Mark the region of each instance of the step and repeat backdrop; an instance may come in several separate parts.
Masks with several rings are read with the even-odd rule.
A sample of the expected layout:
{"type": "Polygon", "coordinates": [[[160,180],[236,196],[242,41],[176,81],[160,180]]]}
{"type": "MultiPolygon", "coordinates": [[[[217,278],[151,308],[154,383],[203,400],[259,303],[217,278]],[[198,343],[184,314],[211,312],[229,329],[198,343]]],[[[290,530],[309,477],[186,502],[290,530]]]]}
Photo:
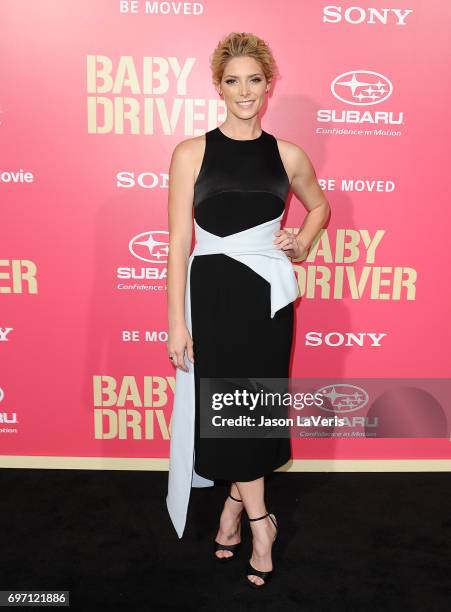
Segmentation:
{"type": "MultiPolygon", "coordinates": [[[[175,373],[166,351],[167,330],[168,168],[175,144],[214,128],[225,120],[227,110],[212,83],[209,61],[216,44],[231,31],[255,33],[271,45],[280,73],[261,115],[262,129],[302,147],[311,159],[333,213],[304,260],[293,262],[302,295],[297,302],[292,377],[328,379],[346,428],[330,427],[327,434],[293,439],[293,462],[287,469],[450,469],[451,449],[446,391],[434,391],[434,383],[450,380],[450,203],[448,184],[450,121],[449,39],[451,4],[437,0],[383,2],[257,1],[160,2],[105,0],[3,0],[0,5],[0,140],[0,466],[167,470],[175,373]],[[370,379],[400,381],[361,406],[351,401],[370,379]]],[[[291,192],[284,227],[297,231],[307,211],[291,192]]]]}

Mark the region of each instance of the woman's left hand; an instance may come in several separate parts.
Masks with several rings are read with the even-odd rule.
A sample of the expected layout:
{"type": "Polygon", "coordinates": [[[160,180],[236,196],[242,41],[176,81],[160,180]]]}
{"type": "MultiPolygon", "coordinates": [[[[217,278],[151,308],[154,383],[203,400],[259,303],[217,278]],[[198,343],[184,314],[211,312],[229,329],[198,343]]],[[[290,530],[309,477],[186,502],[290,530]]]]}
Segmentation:
{"type": "Polygon", "coordinates": [[[307,250],[307,248],[302,242],[300,238],[295,236],[294,234],[285,230],[278,230],[275,234],[276,238],[274,242],[274,245],[284,251],[288,257],[295,259],[299,259],[304,255],[307,250]]]}

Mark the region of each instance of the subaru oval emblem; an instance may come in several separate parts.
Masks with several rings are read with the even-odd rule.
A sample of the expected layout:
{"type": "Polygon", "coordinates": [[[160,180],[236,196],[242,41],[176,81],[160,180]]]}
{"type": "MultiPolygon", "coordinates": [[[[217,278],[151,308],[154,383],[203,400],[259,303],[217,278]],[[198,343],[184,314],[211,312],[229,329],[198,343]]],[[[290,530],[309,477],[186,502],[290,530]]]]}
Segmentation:
{"type": "Polygon", "coordinates": [[[162,264],[167,263],[167,259],[169,250],[168,237],[169,231],[155,230],[141,233],[132,238],[129,243],[129,249],[131,254],[138,259],[151,263],[158,263],[162,264]]]}
{"type": "Polygon", "coordinates": [[[369,400],[368,393],[360,387],[348,384],[339,383],[324,386],[315,392],[321,393],[328,401],[328,405],[320,406],[323,410],[337,414],[352,412],[361,408],[367,404],[369,400]]]}
{"type": "Polygon", "coordinates": [[[331,84],[331,91],[336,98],[348,104],[361,106],[374,105],[382,102],[389,98],[393,91],[393,86],[390,80],[382,74],[376,72],[365,70],[355,70],[341,74],[334,79],[331,84]]]}

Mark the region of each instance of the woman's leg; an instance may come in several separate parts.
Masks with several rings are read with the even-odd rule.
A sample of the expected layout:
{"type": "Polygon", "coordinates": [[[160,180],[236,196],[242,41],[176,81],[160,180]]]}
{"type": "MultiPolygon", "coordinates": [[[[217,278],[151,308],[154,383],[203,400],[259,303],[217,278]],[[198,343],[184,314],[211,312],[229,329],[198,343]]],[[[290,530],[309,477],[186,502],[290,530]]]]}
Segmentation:
{"type": "MultiPolygon", "coordinates": [[[[232,545],[241,541],[241,515],[243,508],[243,503],[238,502],[227,496],[220,519],[220,523],[216,538],[216,541],[225,544],[232,545]]],[[[230,489],[230,494],[236,499],[241,499],[236,483],[232,482],[230,489]]],[[[215,553],[219,558],[232,556],[234,553],[230,551],[220,550],[215,553]]]]}
{"type": "MultiPolygon", "coordinates": [[[[237,499],[240,499],[240,494],[235,482],[231,482],[230,495],[237,499]]],[[[244,506],[240,506],[241,511],[242,510],[244,506]]]]}
{"type": "MultiPolygon", "coordinates": [[[[255,569],[262,571],[271,571],[273,568],[271,554],[272,544],[276,533],[276,529],[270,518],[250,522],[253,538],[253,550],[250,562],[255,569]]],[[[245,508],[249,518],[256,518],[265,515],[267,511],[264,499],[264,476],[253,481],[236,483],[238,489],[245,508]]],[[[261,585],[264,581],[259,576],[249,575],[248,578],[251,582],[261,585]]]]}

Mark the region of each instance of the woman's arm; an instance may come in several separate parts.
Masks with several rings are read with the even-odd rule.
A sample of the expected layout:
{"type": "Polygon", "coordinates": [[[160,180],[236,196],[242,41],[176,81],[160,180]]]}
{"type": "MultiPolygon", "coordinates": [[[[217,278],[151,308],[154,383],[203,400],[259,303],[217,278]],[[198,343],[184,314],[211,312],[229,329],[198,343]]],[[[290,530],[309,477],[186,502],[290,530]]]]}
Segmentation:
{"type": "Polygon", "coordinates": [[[188,371],[184,359],[185,349],[190,360],[194,362],[193,343],[185,319],[185,298],[187,265],[191,247],[193,226],[192,215],[194,180],[194,161],[196,157],[196,147],[192,138],[178,144],[173,151],[169,170],[168,203],[169,250],[167,270],[168,331],[167,351],[169,355],[176,355],[172,361],[175,366],[188,371]]]}
{"type": "Polygon", "coordinates": [[[291,258],[300,259],[310,247],[317,234],[324,226],[330,212],[330,206],[318,182],[314,168],[309,158],[303,149],[296,145],[287,141],[279,140],[281,156],[288,175],[291,180],[291,188],[308,212],[296,237],[299,248],[293,254],[287,253],[291,258]]]}

